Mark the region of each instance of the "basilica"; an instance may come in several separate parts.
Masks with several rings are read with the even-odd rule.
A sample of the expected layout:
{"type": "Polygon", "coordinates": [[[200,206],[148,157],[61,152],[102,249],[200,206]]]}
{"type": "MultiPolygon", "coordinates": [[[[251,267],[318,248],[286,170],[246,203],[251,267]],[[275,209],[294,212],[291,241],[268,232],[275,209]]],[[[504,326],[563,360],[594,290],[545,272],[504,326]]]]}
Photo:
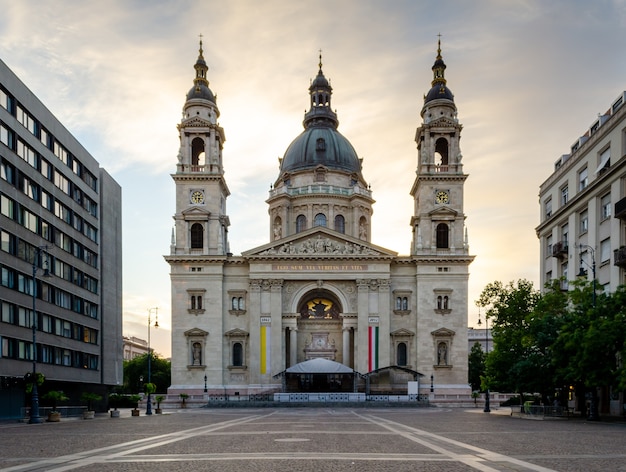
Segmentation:
{"type": "Polygon", "coordinates": [[[267,243],[234,256],[229,250],[227,200],[230,193],[224,168],[224,131],[217,122],[220,114],[208,77],[201,41],[192,87],[187,94],[179,127],[180,147],[174,178],[176,203],[170,253],[164,257],[171,269],[172,357],[170,394],[255,395],[291,391],[359,390],[359,380],[376,373],[388,372],[367,386],[381,392],[407,392],[407,380],[418,380],[419,393],[435,392],[444,395],[468,394],[468,268],[474,257],[470,255],[463,206],[465,175],[459,143],[462,130],[452,92],[448,86],[439,42],[430,88],[424,97],[415,137],[417,147],[416,178],[407,192],[414,198],[413,215],[407,215],[407,231],[412,230],[410,255],[401,255],[370,240],[374,199],[362,168],[362,161],[349,140],[338,131],[338,116],[331,106],[332,88],[323,71],[321,55],[317,74],[308,87],[310,106],[303,119],[303,130],[287,147],[266,201],[270,227],[267,243]],[[319,366],[293,381],[284,382],[287,374],[306,364],[319,366]],[[332,371],[353,374],[351,382],[343,382],[340,376],[329,376],[316,383],[314,372],[328,374],[332,371]]]}

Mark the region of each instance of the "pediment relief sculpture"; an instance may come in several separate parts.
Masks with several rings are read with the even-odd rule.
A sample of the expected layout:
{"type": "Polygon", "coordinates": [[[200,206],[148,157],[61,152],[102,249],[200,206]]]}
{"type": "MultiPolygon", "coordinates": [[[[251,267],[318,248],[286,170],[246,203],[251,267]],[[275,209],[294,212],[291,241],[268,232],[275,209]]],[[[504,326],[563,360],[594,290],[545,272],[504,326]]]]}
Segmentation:
{"type": "Polygon", "coordinates": [[[380,255],[382,253],[364,245],[347,241],[339,241],[320,235],[316,237],[294,242],[287,242],[267,249],[259,253],[259,255],[380,255]]]}

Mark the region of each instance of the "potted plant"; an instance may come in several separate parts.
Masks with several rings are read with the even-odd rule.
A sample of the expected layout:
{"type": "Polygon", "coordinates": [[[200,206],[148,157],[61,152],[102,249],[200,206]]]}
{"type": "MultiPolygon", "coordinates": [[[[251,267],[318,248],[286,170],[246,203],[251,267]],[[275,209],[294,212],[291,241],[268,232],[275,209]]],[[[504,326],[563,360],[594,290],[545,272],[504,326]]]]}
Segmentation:
{"type": "Polygon", "coordinates": [[[157,395],[155,398],[155,400],[157,404],[155,411],[156,414],[160,414],[162,413],[162,409],[160,407],[161,402],[166,399],[164,395],[157,395]]]}
{"type": "Polygon", "coordinates": [[[83,419],[93,419],[95,416],[95,410],[92,409],[92,402],[96,402],[101,400],[102,396],[98,394],[91,392],[83,392],[81,395],[81,401],[86,402],[87,404],[87,411],[83,411],[83,419]]]}
{"type": "Polygon", "coordinates": [[[109,408],[113,407],[113,410],[110,411],[110,416],[113,418],[119,418],[120,414],[119,410],[117,409],[120,403],[121,399],[121,395],[117,393],[113,393],[109,395],[109,408]]]}
{"type": "Polygon", "coordinates": [[[181,399],[181,406],[182,408],[186,408],[186,399],[190,396],[186,393],[180,393],[179,396],[181,399]]]}
{"type": "Polygon", "coordinates": [[[480,391],[478,390],[473,390],[471,394],[471,396],[474,400],[475,407],[477,407],[477,400],[480,394],[480,391]]]}
{"type": "Polygon", "coordinates": [[[134,405],[134,407],[131,411],[132,416],[139,416],[140,411],[138,408],[138,404],[141,399],[141,395],[135,394],[129,397],[130,402],[134,405]]]}
{"type": "Polygon", "coordinates": [[[57,409],[57,403],[65,401],[69,399],[64,393],[63,391],[58,391],[52,390],[43,395],[41,398],[50,402],[52,406],[52,410],[48,413],[48,417],[47,421],[52,422],[59,422],[61,414],[57,409]]]}

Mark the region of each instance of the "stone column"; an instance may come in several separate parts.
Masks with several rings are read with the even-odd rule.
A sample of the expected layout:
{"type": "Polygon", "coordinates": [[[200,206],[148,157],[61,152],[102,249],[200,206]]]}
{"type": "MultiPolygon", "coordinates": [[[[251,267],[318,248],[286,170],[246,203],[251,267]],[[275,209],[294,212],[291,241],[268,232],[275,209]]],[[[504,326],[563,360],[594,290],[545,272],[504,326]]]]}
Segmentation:
{"type": "Polygon", "coordinates": [[[345,326],[345,319],[344,322],[344,326],[342,329],[342,334],[343,356],[343,365],[350,366],[351,359],[350,352],[350,328],[345,326]]]}
{"type": "Polygon", "coordinates": [[[357,298],[357,337],[355,340],[355,355],[354,370],[363,373],[368,372],[368,328],[369,306],[369,280],[363,279],[356,280],[358,293],[357,298]]]}
{"type": "Polygon", "coordinates": [[[297,364],[297,327],[290,327],[290,351],[289,355],[290,361],[290,366],[297,364]]]}

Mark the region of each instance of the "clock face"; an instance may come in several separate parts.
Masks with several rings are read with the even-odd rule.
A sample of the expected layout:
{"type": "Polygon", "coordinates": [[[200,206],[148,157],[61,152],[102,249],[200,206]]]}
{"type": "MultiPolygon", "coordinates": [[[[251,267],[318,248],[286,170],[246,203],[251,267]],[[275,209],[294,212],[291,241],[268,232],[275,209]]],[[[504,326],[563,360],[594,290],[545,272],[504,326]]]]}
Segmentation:
{"type": "Polygon", "coordinates": [[[436,193],[436,195],[435,199],[436,203],[444,203],[444,204],[449,202],[449,194],[445,191],[441,190],[436,193]]]}
{"type": "Polygon", "coordinates": [[[204,203],[204,193],[201,191],[193,191],[191,195],[191,202],[196,204],[200,204],[204,203]]]}

